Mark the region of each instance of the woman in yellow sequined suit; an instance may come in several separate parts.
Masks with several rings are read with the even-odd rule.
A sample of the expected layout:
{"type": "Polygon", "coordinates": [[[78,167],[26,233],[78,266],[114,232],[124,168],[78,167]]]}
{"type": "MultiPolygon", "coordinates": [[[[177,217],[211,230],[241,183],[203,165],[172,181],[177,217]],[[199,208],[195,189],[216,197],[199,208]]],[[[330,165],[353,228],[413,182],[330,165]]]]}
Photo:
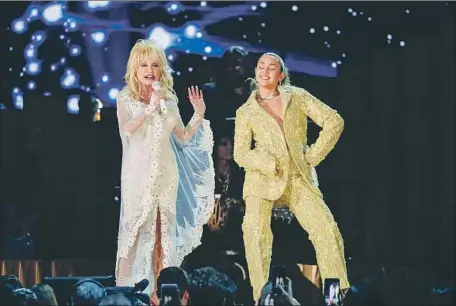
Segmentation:
{"type": "Polygon", "coordinates": [[[245,244],[246,257],[255,301],[259,299],[262,287],[268,280],[271,258],[273,237],[270,226],[271,214],[274,205],[288,206],[304,229],[308,232],[315,249],[322,279],[329,278],[338,278],[342,289],[347,290],[350,286],[347,277],[343,240],[332,214],[324,202],[314,175],[314,169],[334,147],[343,131],[344,121],[338,113],[303,89],[290,85],[288,71],[280,57],[273,53],[265,53],[259,60],[255,69],[254,89],[248,100],[237,110],[236,117],[234,147],[234,159],[246,172],[243,195],[246,203],[246,211],[242,227],[245,244]],[[317,140],[309,149],[307,145],[307,120],[308,116],[322,129],[317,140]]]}

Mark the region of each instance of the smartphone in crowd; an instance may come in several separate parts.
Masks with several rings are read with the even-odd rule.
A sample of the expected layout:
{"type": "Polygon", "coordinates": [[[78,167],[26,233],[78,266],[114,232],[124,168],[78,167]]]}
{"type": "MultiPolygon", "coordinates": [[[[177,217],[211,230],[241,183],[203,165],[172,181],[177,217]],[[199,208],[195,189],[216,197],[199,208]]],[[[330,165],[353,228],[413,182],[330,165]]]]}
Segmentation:
{"type": "Polygon", "coordinates": [[[339,279],[333,278],[328,278],[324,280],[324,289],[325,305],[330,306],[341,306],[342,304],[340,288],[340,283],[339,279]]]}

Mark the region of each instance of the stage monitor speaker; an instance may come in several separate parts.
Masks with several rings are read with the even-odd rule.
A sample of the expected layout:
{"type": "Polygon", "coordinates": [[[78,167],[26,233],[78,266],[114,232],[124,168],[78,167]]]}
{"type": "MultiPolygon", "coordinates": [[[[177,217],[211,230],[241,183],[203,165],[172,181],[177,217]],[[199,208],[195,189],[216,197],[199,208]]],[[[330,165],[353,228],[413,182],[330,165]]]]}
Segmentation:
{"type": "Polygon", "coordinates": [[[115,276],[74,276],[72,277],[44,277],[42,284],[47,284],[53,288],[58,304],[59,305],[67,305],[69,301],[69,297],[73,294],[74,290],[74,285],[80,281],[86,279],[90,279],[96,281],[105,287],[115,287],[115,276]]]}

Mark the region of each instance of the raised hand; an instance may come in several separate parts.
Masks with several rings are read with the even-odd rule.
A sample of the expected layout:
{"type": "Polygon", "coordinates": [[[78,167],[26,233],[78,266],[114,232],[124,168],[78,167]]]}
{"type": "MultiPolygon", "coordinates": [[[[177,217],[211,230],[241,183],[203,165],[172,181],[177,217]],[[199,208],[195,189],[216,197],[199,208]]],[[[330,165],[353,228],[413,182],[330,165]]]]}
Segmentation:
{"type": "Polygon", "coordinates": [[[202,91],[197,88],[199,87],[196,87],[192,86],[188,88],[188,97],[190,101],[193,106],[195,112],[201,115],[204,115],[206,108],[204,101],[203,95],[202,91]]]}

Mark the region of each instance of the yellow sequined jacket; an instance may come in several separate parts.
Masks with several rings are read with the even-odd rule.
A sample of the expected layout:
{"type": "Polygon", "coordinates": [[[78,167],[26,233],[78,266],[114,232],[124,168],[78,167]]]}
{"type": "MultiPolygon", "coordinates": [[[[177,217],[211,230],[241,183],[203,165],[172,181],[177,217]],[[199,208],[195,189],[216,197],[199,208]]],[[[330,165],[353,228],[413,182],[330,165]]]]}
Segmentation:
{"type": "Polygon", "coordinates": [[[289,172],[289,158],[291,157],[298,167],[310,190],[322,198],[321,190],[313,183],[311,175],[311,167],[316,167],[335,146],[344,128],[344,122],[341,116],[334,110],[301,88],[290,86],[280,90],[284,112],[283,131],[273,117],[258,104],[253,93],[245,103],[237,110],[236,115],[234,146],[234,160],[247,171],[243,189],[243,197],[254,196],[274,201],[280,198],[286,186],[289,172]],[[307,121],[308,117],[322,128],[316,142],[307,150],[307,121]],[[279,177],[276,173],[276,165],[283,169],[283,175],[279,177]]]}

